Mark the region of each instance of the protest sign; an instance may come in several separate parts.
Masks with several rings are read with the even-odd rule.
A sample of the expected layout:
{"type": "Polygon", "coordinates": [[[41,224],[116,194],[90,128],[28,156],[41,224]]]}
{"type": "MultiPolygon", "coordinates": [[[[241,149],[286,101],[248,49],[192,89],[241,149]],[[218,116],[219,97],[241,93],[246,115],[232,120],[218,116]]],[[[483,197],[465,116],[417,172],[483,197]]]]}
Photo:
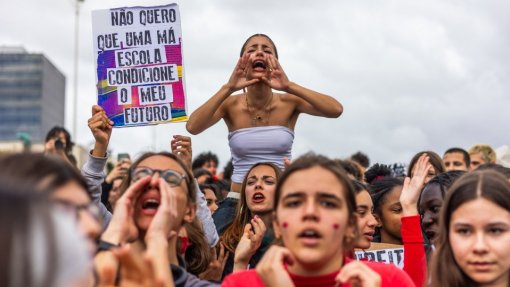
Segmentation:
{"type": "Polygon", "coordinates": [[[180,23],[180,16],[177,3],[168,5],[152,7],[128,7],[93,11],[93,19],[94,51],[96,58],[98,104],[103,107],[107,115],[114,123],[114,127],[135,126],[183,121],[187,120],[187,116],[182,53],[182,39],[180,23]]]}
{"type": "Polygon", "coordinates": [[[381,243],[372,243],[370,249],[364,250],[355,249],[355,260],[361,260],[381,262],[389,264],[393,264],[401,269],[403,268],[404,250],[402,245],[387,244],[381,243]]]}

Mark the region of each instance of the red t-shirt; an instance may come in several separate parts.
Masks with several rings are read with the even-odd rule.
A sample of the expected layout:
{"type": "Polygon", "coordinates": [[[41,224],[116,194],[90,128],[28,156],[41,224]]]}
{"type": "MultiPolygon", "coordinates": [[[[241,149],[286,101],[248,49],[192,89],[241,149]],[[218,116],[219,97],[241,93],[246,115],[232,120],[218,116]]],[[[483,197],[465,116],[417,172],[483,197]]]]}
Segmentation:
{"type": "MultiPolygon", "coordinates": [[[[414,283],[407,274],[393,265],[375,262],[362,262],[381,275],[381,287],[415,287],[414,283]]],[[[265,286],[262,280],[255,270],[253,269],[232,274],[226,277],[221,286],[227,287],[246,286],[261,287],[265,286]]],[[[336,272],[319,276],[301,276],[290,273],[289,274],[293,282],[296,287],[331,287],[336,285],[335,278],[340,271],[336,271],[336,272]]],[[[349,287],[351,284],[343,284],[338,287],[349,287]]],[[[348,263],[354,260],[346,258],[345,262],[348,263]]]]}

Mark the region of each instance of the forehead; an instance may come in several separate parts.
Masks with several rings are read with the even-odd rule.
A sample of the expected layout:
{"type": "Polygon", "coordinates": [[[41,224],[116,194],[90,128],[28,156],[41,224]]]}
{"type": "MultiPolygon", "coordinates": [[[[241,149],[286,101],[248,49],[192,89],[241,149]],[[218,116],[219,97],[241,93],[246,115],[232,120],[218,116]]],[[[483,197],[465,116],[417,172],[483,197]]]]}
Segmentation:
{"type": "Polygon", "coordinates": [[[280,197],[283,197],[290,193],[300,192],[308,196],[314,196],[319,193],[329,193],[335,195],[341,199],[345,199],[345,187],[332,172],[321,167],[316,166],[314,167],[297,171],[291,174],[284,183],[281,188],[281,193],[280,197]]]}
{"type": "Polygon", "coordinates": [[[275,172],[273,168],[267,165],[260,165],[256,167],[255,167],[251,170],[247,176],[248,177],[254,177],[252,176],[258,177],[267,176],[271,176],[275,177],[276,176],[275,172]]]}
{"type": "Polygon", "coordinates": [[[370,208],[373,204],[371,197],[368,191],[366,190],[364,190],[355,195],[357,196],[355,198],[357,206],[358,205],[363,205],[370,206],[370,208]]]}
{"type": "Polygon", "coordinates": [[[431,183],[433,184],[427,184],[423,190],[422,193],[421,201],[427,201],[435,199],[438,199],[443,200],[443,198],[441,190],[440,185],[436,183],[431,183]]]}
{"type": "Polygon", "coordinates": [[[476,152],[477,153],[472,153],[468,154],[470,155],[470,159],[471,158],[481,159],[482,157],[482,153],[476,152]]]}
{"type": "Polygon", "coordinates": [[[384,198],[384,202],[383,205],[391,205],[400,202],[400,197],[403,187],[404,186],[398,185],[392,188],[384,198]]]}
{"type": "Polygon", "coordinates": [[[58,188],[51,194],[51,198],[62,200],[78,205],[88,204],[91,200],[87,194],[87,192],[84,188],[74,181],[69,181],[69,182],[58,188]]]}
{"type": "Polygon", "coordinates": [[[246,42],[245,48],[261,45],[262,46],[266,46],[271,48],[274,49],[274,47],[270,40],[266,37],[262,36],[255,36],[253,37],[246,42]]]}
{"type": "Polygon", "coordinates": [[[466,223],[474,225],[480,225],[489,224],[493,222],[503,222],[510,225],[510,211],[507,210],[496,204],[495,203],[484,198],[477,198],[477,199],[466,202],[462,204],[452,213],[451,222],[454,223],[466,223]]]}
{"type": "Polygon", "coordinates": [[[214,191],[210,188],[204,188],[203,190],[206,197],[215,197],[215,195],[214,191]]]}
{"type": "Polygon", "coordinates": [[[464,157],[462,153],[458,152],[452,152],[444,155],[444,161],[459,161],[463,162],[464,161],[464,157]]]}
{"type": "Polygon", "coordinates": [[[216,163],[212,160],[210,160],[206,162],[205,161],[204,166],[211,167],[215,167],[216,165],[216,163]]]}
{"type": "Polygon", "coordinates": [[[169,157],[161,155],[155,155],[147,158],[141,161],[138,165],[140,167],[148,167],[152,169],[156,169],[163,170],[171,169],[179,172],[185,174],[184,170],[177,161],[169,157]]]}

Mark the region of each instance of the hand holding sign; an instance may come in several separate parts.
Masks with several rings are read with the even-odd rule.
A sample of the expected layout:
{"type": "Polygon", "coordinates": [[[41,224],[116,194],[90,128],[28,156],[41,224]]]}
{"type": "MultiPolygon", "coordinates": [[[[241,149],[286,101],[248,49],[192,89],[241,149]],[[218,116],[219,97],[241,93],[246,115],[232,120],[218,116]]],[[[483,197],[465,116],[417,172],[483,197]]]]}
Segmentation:
{"type": "Polygon", "coordinates": [[[111,135],[112,131],[113,123],[106,115],[105,111],[99,105],[94,105],[92,108],[92,117],[88,121],[88,125],[95,139],[95,145],[93,150],[92,155],[98,157],[105,157],[108,145],[111,135]]]}

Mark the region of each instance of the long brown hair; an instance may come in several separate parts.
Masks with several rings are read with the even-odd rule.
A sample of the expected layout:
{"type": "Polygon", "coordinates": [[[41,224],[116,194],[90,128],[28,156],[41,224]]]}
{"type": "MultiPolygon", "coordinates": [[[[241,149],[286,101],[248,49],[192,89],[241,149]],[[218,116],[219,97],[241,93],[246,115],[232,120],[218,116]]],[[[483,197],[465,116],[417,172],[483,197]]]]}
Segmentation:
{"type": "Polygon", "coordinates": [[[436,247],[436,251],[433,256],[430,272],[432,278],[432,282],[431,286],[438,287],[461,287],[478,286],[478,284],[465,274],[455,260],[450,241],[449,234],[449,228],[450,222],[453,212],[463,204],[479,198],[484,198],[510,212],[510,184],[504,176],[492,170],[484,170],[467,173],[456,181],[447,193],[441,212],[439,223],[439,235],[436,247]]]}
{"type": "Polygon", "coordinates": [[[186,230],[190,245],[186,250],[184,256],[186,263],[186,270],[192,274],[197,276],[208,268],[210,261],[211,263],[212,257],[211,248],[206,240],[206,238],[201,223],[196,216],[193,221],[189,223],[185,223],[183,226],[186,230]]]}
{"type": "Polygon", "coordinates": [[[228,250],[233,254],[237,245],[243,234],[244,229],[245,225],[249,223],[253,216],[247,205],[246,196],[245,192],[249,173],[255,168],[259,166],[269,166],[274,170],[277,183],[278,183],[280,177],[281,171],[275,164],[268,162],[260,162],[253,165],[246,174],[242,184],[240,195],[240,199],[238,202],[236,210],[236,215],[231,225],[227,228],[222,236],[221,235],[220,241],[225,247],[228,250]]]}

